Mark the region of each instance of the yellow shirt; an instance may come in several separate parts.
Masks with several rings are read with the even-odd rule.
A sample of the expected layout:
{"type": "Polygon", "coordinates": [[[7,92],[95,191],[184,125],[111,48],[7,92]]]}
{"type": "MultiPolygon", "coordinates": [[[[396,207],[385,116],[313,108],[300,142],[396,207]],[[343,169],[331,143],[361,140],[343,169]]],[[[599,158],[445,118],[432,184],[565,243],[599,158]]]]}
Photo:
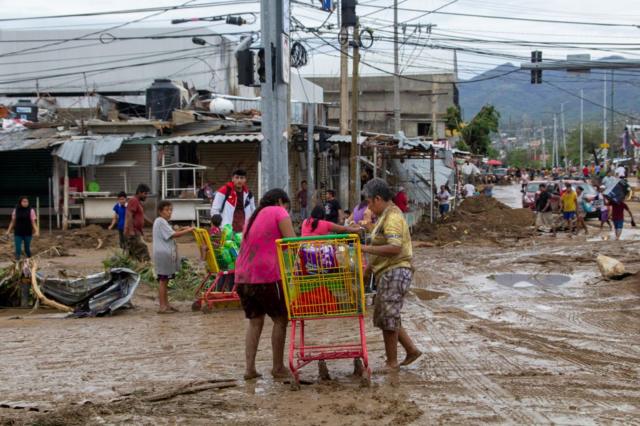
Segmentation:
{"type": "Polygon", "coordinates": [[[394,268],[411,268],[412,250],[412,243],[408,225],[401,210],[396,205],[391,205],[382,214],[374,228],[371,237],[371,246],[391,245],[401,247],[400,253],[392,257],[376,256],[370,255],[368,260],[374,274],[378,275],[394,268]]]}
{"type": "Polygon", "coordinates": [[[572,190],[566,192],[561,196],[562,212],[575,212],[577,209],[577,194],[572,190]]]}

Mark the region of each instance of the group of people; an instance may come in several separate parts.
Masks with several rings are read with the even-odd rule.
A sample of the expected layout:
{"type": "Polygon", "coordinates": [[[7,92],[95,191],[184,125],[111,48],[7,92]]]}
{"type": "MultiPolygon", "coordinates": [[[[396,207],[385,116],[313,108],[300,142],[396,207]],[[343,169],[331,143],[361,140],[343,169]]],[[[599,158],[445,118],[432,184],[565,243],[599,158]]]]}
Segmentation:
{"type": "Polygon", "coordinates": [[[600,185],[591,203],[584,197],[584,188],[580,185],[573,186],[570,182],[566,182],[559,198],[559,206],[562,216],[562,224],[555,223],[553,216],[553,199],[555,194],[551,192],[551,186],[544,183],[540,184],[535,200],[536,222],[536,227],[550,229],[555,237],[558,227],[563,226],[575,235],[580,229],[584,230],[585,234],[589,234],[585,221],[587,214],[595,210],[602,230],[605,224],[614,229],[616,241],[620,239],[624,225],[624,215],[625,211],[630,215],[631,225],[635,227],[635,223],[632,212],[622,198],[618,200],[605,195],[606,185],[600,185]]]}
{"type": "MultiPolygon", "coordinates": [[[[272,339],[273,367],[271,372],[274,377],[289,376],[284,364],[284,347],[287,322],[287,314],[277,257],[276,240],[296,236],[289,210],[291,200],[283,189],[273,189],[265,193],[256,207],[253,196],[247,187],[245,170],[235,170],[231,180],[213,194],[211,213],[216,222],[212,227],[218,227],[230,224],[235,232],[243,232],[243,240],[235,267],[235,279],[242,307],[249,322],[246,333],[246,367],[244,377],[249,380],[260,376],[254,363],[266,315],[273,319],[272,339]]],[[[411,260],[412,256],[411,235],[402,211],[393,201],[394,195],[387,183],[380,179],[373,179],[365,185],[362,199],[343,224],[344,214],[333,190],[327,191],[326,203],[312,208],[310,216],[301,223],[301,236],[315,236],[336,233],[357,233],[366,227],[371,233],[371,243],[362,247],[363,253],[368,253],[367,272],[374,276],[377,284],[374,312],[374,324],[382,329],[386,353],[386,369],[395,370],[416,360],[421,354],[402,326],[400,314],[404,299],[412,280],[411,260]],[[398,343],[405,349],[406,356],[402,363],[398,361],[397,349],[398,343]]],[[[159,285],[160,314],[178,311],[168,303],[167,286],[180,267],[176,239],[193,231],[192,227],[174,228],[169,223],[173,207],[170,201],[160,201],[157,206],[158,216],[153,223],[153,262],[159,285]]],[[[124,247],[135,258],[145,260],[149,256],[142,238],[144,225],[148,220],[142,206],[148,195],[149,189],[141,184],[133,197],[127,200],[125,194],[120,194],[110,228],[118,227],[124,247]]]]}

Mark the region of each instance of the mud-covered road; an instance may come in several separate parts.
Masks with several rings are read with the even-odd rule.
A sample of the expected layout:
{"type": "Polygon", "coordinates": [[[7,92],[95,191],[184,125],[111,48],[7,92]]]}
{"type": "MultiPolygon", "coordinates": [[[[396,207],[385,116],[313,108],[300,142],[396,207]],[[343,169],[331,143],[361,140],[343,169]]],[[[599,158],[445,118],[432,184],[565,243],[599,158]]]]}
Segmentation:
{"type": "MultiPolygon", "coordinates": [[[[554,424],[637,423],[640,415],[640,278],[633,275],[621,281],[600,280],[595,261],[596,254],[607,254],[623,261],[631,273],[640,270],[640,241],[617,242],[560,236],[556,239],[544,236],[502,245],[415,249],[416,281],[404,311],[403,323],[425,354],[417,363],[395,375],[374,374],[371,388],[361,388],[359,380],[350,376],[352,365],[347,361],[328,362],[332,380],[319,383],[314,365],[302,370],[303,387],[297,392],[268,378],[270,363],[269,322],[261,343],[257,366],[266,377],[246,384],[242,379],[245,322],[241,312],[191,313],[185,303],[180,313],[169,316],[156,315],[153,294],[144,289],[135,295],[136,308],[108,318],[64,319],[50,311],[0,311],[0,424],[207,424],[427,424],[450,423],[554,424]],[[216,380],[223,380],[223,389],[212,388],[216,380]],[[185,386],[194,392],[178,395],[185,386]]],[[[315,321],[306,333],[331,340],[343,340],[356,335],[353,322],[315,321]]],[[[380,333],[369,324],[367,331],[373,368],[382,366],[384,352],[380,333]]]]}

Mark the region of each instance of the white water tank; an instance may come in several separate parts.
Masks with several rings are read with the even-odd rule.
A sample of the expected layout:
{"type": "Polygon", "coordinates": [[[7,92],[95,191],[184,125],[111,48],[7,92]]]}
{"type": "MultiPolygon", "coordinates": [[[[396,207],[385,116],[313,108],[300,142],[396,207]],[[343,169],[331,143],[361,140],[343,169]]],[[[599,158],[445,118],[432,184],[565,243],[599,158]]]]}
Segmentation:
{"type": "Polygon", "coordinates": [[[233,102],[227,99],[217,97],[212,99],[209,106],[209,109],[211,113],[222,115],[226,115],[225,116],[234,112],[234,106],[233,102]]]}

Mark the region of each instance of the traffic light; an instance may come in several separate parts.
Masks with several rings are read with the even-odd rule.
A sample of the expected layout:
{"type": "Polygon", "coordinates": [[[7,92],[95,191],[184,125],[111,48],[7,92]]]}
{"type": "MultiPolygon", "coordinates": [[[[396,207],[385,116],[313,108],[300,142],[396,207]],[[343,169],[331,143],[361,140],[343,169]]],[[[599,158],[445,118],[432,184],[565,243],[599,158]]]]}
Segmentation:
{"type": "Polygon", "coordinates": [[[342,0],[341,5],[341,14],[342,12],[341,19],[342,19],[341,23],[342,27],[355,27],[357,21],[356,8],[357,0],[342,0]]]}
{"type": "MultiPolygon", "coordinates": [[[[542,69],[531,69],[531,84],[542,84],[542,69]]],[[[542,51],[531,51],[531,63],[542,63],[542,51]]]]}
{"type": "Polygon", "coordinates": [[[265,53],[264,48],[260,48],[258,54],[258,61],[257,72],[259,79],[260,83],[265,83],[266,81],[266,74],[265,57],[265,53]]]}
{"type": "Polygon", "coordinates": [[[238,78],[238,84],[246,86],[255,86],[254,69],[254,52],[248,49],[240,51],[236,53],[237,64],[238,78]]]}

